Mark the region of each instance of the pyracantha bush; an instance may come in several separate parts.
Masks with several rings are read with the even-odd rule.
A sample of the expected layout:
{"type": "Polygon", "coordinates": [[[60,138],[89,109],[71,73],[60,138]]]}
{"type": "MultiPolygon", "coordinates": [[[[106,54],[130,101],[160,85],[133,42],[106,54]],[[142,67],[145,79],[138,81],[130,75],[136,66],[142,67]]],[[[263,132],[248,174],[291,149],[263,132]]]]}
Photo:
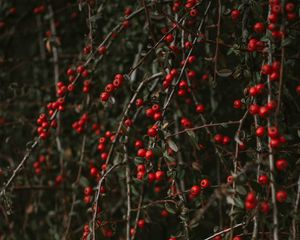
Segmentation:
{"type": "Polygon", "coordinates": [[[0,239],[108,239],[215,240],[300,239],[299,219],[300,179],[299,155],[300,137],[299,5],[296,0],[145,0],[135,1],[77,0],[1,0],[0,5],[0,129],[1,133],[0,158],[0,239]]]}

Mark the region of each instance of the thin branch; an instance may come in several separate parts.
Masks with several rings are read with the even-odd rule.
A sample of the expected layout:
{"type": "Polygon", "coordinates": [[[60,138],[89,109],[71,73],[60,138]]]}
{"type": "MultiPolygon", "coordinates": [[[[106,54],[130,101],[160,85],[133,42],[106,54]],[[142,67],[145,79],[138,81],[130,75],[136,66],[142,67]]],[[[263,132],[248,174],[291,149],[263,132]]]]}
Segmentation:
{"type": "Polygon", "coordinates": [[[37,138],[26,151],[26,152],[23,158],[16,168],[14,170],[11,176],[2,189],[0,193],[0,197],[4,195],[6,190],[12,182],[16,177],[19,172],[29,158],[32,152],[38,144],[40,140],[41,139],[37,138]]]}
{"type": "Polygon", "coordinates": [[[171,137],[185,133],[192,131],[201,130],[199,129],[214,127],[219,126],[226,127],[228,125],[236,125],[240,124],[241,120],[236,120],[238,121],[232,121],[217,123],[204,124],[204,125],[192,127],[193,128],[185,128],[185,129],[174,133],[166,136],[165,138],[167,138],[171,137]]]}
{"type": "Polygon", "coordinates": [[[130,167],[128,159],[128,155],[127,151],[126,142],[124,144],[124,160],[126,163],[126,179],[127,197],[127,214],[126,221],[127,219],[126,228],[126,239],[129,240],[130,240],[130,233],[131,215],[131,182],[130,167]]]}
{"type": "Polygon", "coordinates": [[[209,237],[204,239],[205,240],[209,240],[221,235],[222,234],[226,233],[233,230],[234,229],[238,228],[247,224],[244,222],[241,223],[237,224],[230,228],[228,228],[222,231],[218,232],[213,235],[209,237]]]}
{"type": "Polygon", "coordinates": [[[298,183],[297,195],[295,203],[293,215],[292,228],[293,240],[297,240],[297,221],[298,213],[300,198],[300,174],[299,176],[298,181],[297,185],[298,183]]]}

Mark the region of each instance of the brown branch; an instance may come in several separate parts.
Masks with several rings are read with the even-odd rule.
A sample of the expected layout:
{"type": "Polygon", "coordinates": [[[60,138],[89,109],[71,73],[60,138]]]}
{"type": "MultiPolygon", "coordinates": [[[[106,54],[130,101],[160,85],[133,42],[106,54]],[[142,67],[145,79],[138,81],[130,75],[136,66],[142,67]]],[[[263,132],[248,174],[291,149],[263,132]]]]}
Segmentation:
{"type": "Polygon", "coordinates": [[[213,235],[209,237],[204,239],[204,240],[208,240],[213,239],[216,237],[228,232],[233,230],[234,229],[238,228],[247,224],[244,222],[237,224],[232,227],[228,228],[216,233],[213,235]]]}
{"type": "Polygon", "coordinates": [[[218,0],[218,16],[217,27],[216,44],[214,59],[214,68],[213,83],[217,82],[216,81],[217,73],[218,71],[217,66],[218,68],[217,62],[218,64],[219,45],[220,37],[221,21],[222,7],[221,0],[218,0]]]}
{"type": "Polygon", "coordinates": [[[218,123],[205,124],[200,126],[196,126],[191,128],[187,128],[185,129],[174,133],[166,136],[165,138],[167,138],[178,135],[189,132],[190,131],[201,130],[199,129],[214,127],[218,126],[235,125],[240,124],[241,120],[236,120],[238,121],[230,121],[218,123]]]}
{"type": "Polygon", "coordinates": [[[26,151],[26,152],[23,158],[16,168],[14,169],[13,173],[2,189],[0,193],[0,197],[2,197],[5,193],[6,190],[12,182],[16,177],[19,172],[29,158],[32,152],[38,144],[40,140],[41,139],[37,138],[26,151]]]}

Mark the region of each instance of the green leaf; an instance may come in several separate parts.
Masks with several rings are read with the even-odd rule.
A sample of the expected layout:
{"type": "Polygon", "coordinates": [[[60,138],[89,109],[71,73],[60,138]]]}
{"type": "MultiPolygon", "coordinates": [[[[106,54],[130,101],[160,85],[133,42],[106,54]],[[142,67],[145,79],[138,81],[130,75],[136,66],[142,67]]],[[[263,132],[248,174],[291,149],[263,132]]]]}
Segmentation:
{"type": "Polygon", "coordinates": [[[89,186],[89,182],[88,179],[83,176],[81,176],[79,180],[80,184],[85,187],[89,186]]]}
{"type": "Polygon", "coordinates": [[[236,197],[235,199],[234,197],[234,205],[238,207],[238,208],[242,208],[243,209],[244,208],[244,204],[242,200],[240,198],[236,197]]]}
{"type": "Polygon", "coordinates": [[[164,155],[164,159],[165,157],[167,161],[171,162],[175,162],[176,161],[175,158],[174,158],[170,156],[166,153],[164,155]]]}
{"type": "Polygon", "coordinates": [[[195,133],[192,131],[187,131],[187,135],[188,134],[190,138],[189,138],[193,146],[198,150],[200,150],[200,148],[198,144],[198,141],[197,141],[195,133]]]}
{"type": "Polygon", "coordinates": [[[229,69],[222,69],[220,70],[219,70],[216,72],[218,76],[223,77],[228,77],[232,75],[233,71],[229,69]]]}
{"type": "Polygon", "coordinates": [[[281,46],[284,47],[289,45],[293,42],[292,41],[290,38],[285,38],[282,42],[281,46]]]}
{"type": "Polygon", "coordinates": [[[134,157],[134,161],[135,165],[143,164],[144,163],[144,159],[140,157],[136,157],[135,159],[134,157]]]}
{"type": "Polygon", "coordinates": [[[139,194],[139,193],[136,188],[132,185],[131,186],[131,191],[133,195],[138,196],[139,194]]]}
{"type": "Polygon", "coordinates": [[[242,186],[240,185],[239,184],[236,188],[236,191],[242,195],[246,195],[247,193],[246,189],[242,186]]]}
{"type": "Polygon", "coordinates": [[[163,155],[163,153],[162,148],[161,148],[157,146],[158,147],[153,148],[152,150],[156,157],[157,155],[158,157],[163,155]]]}
{"type": "Polygon", "coordinates": [[[170,204],[166,203],[165,205],[165,209],[170,213],[175,214],[176,212],[176,210],[173,205],[172,207],[170,204]]]}
{"type": "Polygon", "coordinates": [[[178,152],[178,148],[175,142],[170,139],[167,139],[168,146],[173,150],[173,151],[178,152]]]}
{"type": "Polygon", "coordinates": [[[177,171],[177,177],[180,181],[181,180],[184,178],[185,174],[185,170],[183,168],[179,168],[177,171]]]}

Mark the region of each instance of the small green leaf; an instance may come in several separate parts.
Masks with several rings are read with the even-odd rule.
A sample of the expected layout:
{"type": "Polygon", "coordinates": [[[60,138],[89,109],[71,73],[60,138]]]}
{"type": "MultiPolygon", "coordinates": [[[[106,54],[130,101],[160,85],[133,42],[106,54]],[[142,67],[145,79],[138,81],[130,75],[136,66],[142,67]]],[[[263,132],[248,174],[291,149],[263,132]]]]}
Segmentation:
{"type": "Polygon", "coordinates": [[[158,147],[153,148],[152,150],[156,157],[157,155],[158,157],[163,155],[163,152],[161,148],[157,146],[158,147]]]}
{"type": "Polygon", "coordinates": [[[80,184],[85,187],[89,186],[89,182],[88,179],[83,176],[81,176],[79,180],[80,184]]]}
{"type": "Polygon", "coordinates": [[[238,208],[242,208],[243,209],[244,208],[244,204],[242,200],[239,198],[235,198],[234,201],[234,205],[238,207],[238,208]]]}
{"type": "Polygon", "coordinates": [[[144,163],[144,159],[140,157],[136,157],[135,159],[134,157],[134,161],[135,165],[143,164],[144,163]]]}
{"type": "Polygon", "coordinates": [[[283,47],[287,46],[292,43],[292,40],[289,38],[287,38],[283,40],[281,46],[283,47]]]}
{"type": "Polygon", "coordinates": [[[167,139],[168,146],[173,150],[173,151],[178,152],[178,148],[175,142],[170,139],[167,139]]]}
{"type": "Polygon", "coordinates": [[[170,213],[175,214],[176,213],[176,209],[172,206],[170,204],[166,203],[165,205],[165,209],[170,213]]]}
{"type": "Polygon", "coordinates": [[[246,189],[242,186],[240,185],[239,184],[236,188],[236,191],[242,195],[246,195],[247,193],[246,189]]]}
{"type": "Polygon", "coordinates": [[[221,77],[228,77],[232,75],[233,71],[229,69],[222,69],[217,71],[217,75],[221,77]]]}

